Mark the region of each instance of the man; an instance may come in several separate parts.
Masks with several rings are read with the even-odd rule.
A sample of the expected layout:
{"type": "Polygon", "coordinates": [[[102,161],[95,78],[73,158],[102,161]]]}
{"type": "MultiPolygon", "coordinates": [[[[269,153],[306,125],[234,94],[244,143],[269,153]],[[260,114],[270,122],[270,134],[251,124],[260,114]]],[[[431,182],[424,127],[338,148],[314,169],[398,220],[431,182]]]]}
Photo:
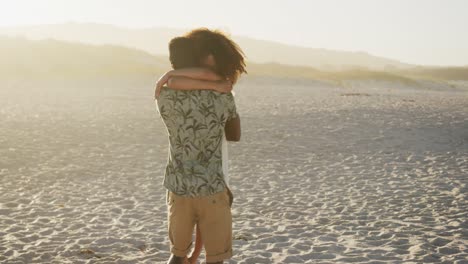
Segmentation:
{"type": "MultiPolygon", "coordinates": [[[[232,89],[232,82],[225,80],[220,76],[215,73],[216,69],[216,65],[213,56],[209,55],[202,59],[197,52],[195,42],[192,38],[184,37],[176,37],[170,41],[169,45],[170,61],[174,70],[168,72],[162,76],[158,82],[154,97],[159,97],[160,91],[166,83],[170,80],[171,86],[166,88],[186,90],[209,89],[223,93],[229,93],[232,89]],[[201,69],[199,66],[203,66],[201,69]]],[[[227,144],[226,140],[234,141],[238,141],[237,136],[230,133],[231,129],[228,127],[224,129],[228,136],[223,139],[222,146],[222,156],[223,174],[226,184],[228,184],[227,158],[227,144]]],[[[200,229],[197,224],[196,233],[196,239],[194,248],[190,256],[185,257],[190,264],[196,264],[203,246],[200,229]]],[[[230,206],[233,201],[233,196],[228,186],[227,188],[230,199],[230,206]]]]}
{"type": "MultiPolygon", "coordinates": [[[[223,176],[221,147],[224,132],[228,140],[240,140],[240,119],[237,113],[232,93],[223,93],[207,90],[186,90],[162,89],[157,101],[158,109],[168,131],[170,144],[168,161],[163,184],[168,190],[167,195],[169,230],[169,236],[171,243],[171,257],[167,263],[171,264],[182,263],[189,250],[192,243],[192,235],[195,224],[199,227],[202,239],[205,246],[207,264],[219,264],[232,256],[232,221],[229,191],[223,176]]],[[[235,81],[245,71],[242,53],[235,43],[221,33],[203,29],[191,31],[186,37],[195,41],[196,53],[200,55],[199,61],[213,61],[218,69],[217,74],[225,80],[235,81]]],[[[191,81],[189,76],[163,76],[161,83],[167,80],[168,86],[175,86],[191,81]]]]}

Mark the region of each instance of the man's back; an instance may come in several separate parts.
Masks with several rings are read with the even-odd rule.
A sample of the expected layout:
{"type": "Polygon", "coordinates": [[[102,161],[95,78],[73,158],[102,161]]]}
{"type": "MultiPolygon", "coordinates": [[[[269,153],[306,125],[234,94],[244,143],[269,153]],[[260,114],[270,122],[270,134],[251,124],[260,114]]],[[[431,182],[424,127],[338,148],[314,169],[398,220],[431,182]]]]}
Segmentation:
{"type": "Polygon", "coordinates": [[[164,186],[173,193],[183,196],[204,196],[223,191],[226,185],[223,174],[222,165],[222,142],[225,125],[228,120],[237,117],[236,107],[232,94],[223,94],[207,90],[199,90],[187,91],[168,89],[163,89],[157,102],[159,112],[166,126],[169,136],[169,156],[164,179],[164,186]]]}

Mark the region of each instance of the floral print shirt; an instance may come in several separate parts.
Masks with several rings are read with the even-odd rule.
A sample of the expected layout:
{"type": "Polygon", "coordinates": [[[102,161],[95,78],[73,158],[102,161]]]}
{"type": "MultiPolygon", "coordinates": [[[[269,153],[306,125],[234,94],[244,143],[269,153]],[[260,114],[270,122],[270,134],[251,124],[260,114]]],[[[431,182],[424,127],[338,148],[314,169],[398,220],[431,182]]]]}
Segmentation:
{"type": "Polygon", "coordinates": [[[169,152],[163,184],[168,190],[178,195],[193,197],[210,195],[224,190],[225,184],[222,166],[222,142],[225,125],[227,121],[238,116],[234,99],[232,93],[223,93],[207,90],[178,90],[163,88],[159,98],[156,102],[159,113],[167,129],[169,140],[169,152]]]}

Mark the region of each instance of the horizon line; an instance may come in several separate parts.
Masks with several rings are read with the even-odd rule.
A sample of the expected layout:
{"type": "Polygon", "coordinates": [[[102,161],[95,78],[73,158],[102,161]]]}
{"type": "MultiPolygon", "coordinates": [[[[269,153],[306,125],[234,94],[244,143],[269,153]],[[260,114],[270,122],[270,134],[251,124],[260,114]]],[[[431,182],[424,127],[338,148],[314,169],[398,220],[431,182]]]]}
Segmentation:
{"type": "MultiPolygon", "coordinates": [[[[388,60],[392,60],[399,63],[406,64],[413,67],[432,67],[436,68],[447,67],[468,67],[468,63],[456,65],[452,64],[429,64],[409,63],[402,60],[388,57],[381,55],[376,55],[367,51],[363,50],[330,49],[329,48],[305,46],[303,45],[292,43],[288,43],[276,40],[262,39],[246,35],[234,34],[222,29],[222,27],[218,28],[205,27],[201,26],[196,28],[205,28],[219,30],[231,37],[236,37],[245,38],[257,41],[263,41],[294,48],[307,49],[311,49],[328,51],[350,53],[362,53],[366,55],[388,60]]],[[[169,29],[181,31],[186,30],[192,30],[187,28],[172,27],[166,26],[131,26],[89,21],[74,21],[71,20],[67,21],[52,23],[25,24],[5,25],[0,25],[0,29],[28,27],[48,26],[72,24],[83,25],[97,25],[114,27],[116,28],[130,30],[140,30],[163,29],[169,29]]],[[[292,65],[290,64],[279,63],[285,65],[292,65]]],[[[163,54],[153,54],[156,55],[165,55],[163,54]]]]}

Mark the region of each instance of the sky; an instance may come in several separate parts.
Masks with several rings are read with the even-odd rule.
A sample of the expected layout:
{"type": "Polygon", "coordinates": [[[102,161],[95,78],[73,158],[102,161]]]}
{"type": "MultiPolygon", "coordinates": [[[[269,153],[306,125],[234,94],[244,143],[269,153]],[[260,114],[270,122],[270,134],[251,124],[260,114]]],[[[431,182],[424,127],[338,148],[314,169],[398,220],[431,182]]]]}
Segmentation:
{"type": "Polygon", "coordinates": [[[132,28],[165,27],[187,29],[203,26],[213,29],[221,29],[233,35],[238,35],[307,47],[349,51],[362,51],[412,64],[426,65],[455,66],[468,65],[468,1],[464,0],[282,0],[216,0],[170,0],[164,1],[154,0],[0,0],[0,27],[26,25],[49,24],[72,22],[88,22],[110,24],[132,28]]]}

